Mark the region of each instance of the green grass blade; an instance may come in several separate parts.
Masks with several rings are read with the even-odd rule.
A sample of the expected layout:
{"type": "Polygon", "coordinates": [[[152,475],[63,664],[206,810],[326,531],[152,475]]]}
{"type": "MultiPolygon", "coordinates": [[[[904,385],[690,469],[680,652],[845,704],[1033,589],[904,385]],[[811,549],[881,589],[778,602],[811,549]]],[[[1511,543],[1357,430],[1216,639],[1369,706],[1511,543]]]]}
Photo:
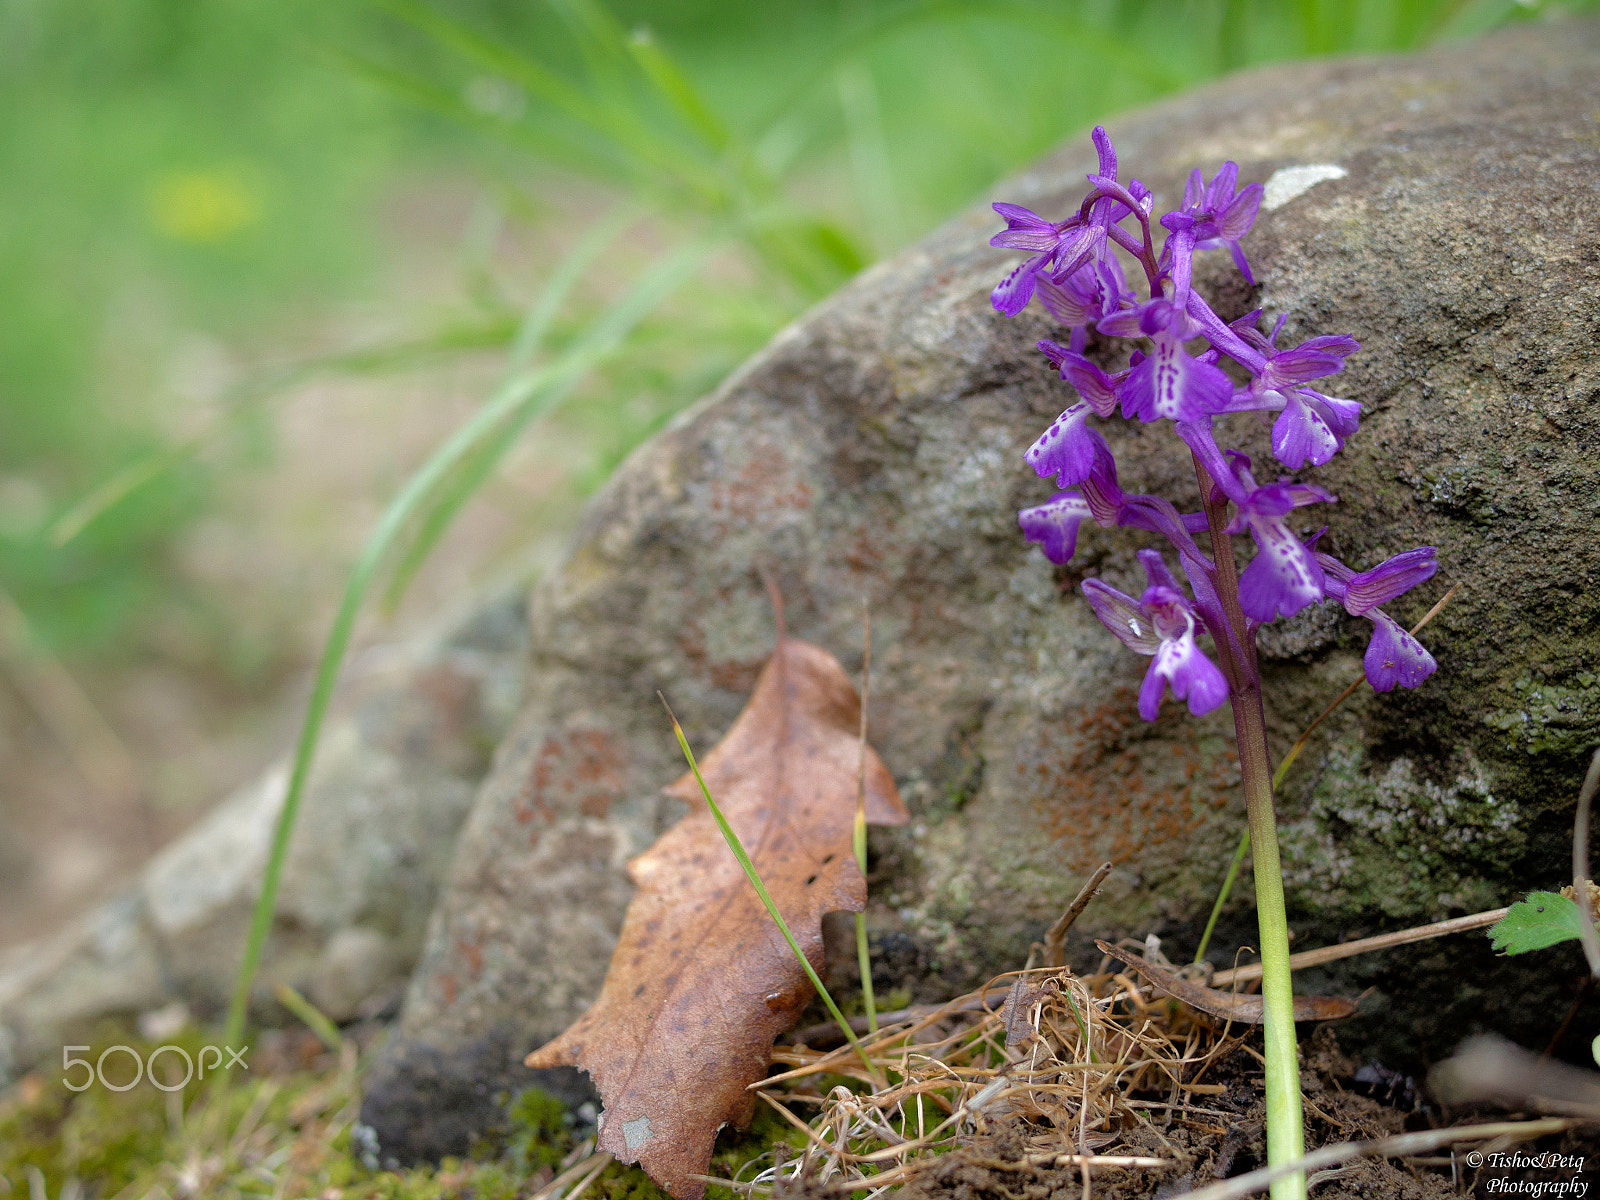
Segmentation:
{"type": "MultiPolygon", "coordinates": [[[[878,1032],[878,1023],[865,912],[858,912],[855,916],[858,962],[865,1011],[870,1033],[878,1032]]],[[[864,807],[858,802],[853,834],[853,848],[859,870],[865,880],[867,873],[867,837],[864,807]]]]}
{"type": "Polygon", "coordinates": [[[1190,73],[1177,71],[1154,58],[1147,47],[1052,6],[1027,0],[914,0],[906,4],[878,11],[840,36],[826,55],[780,94],[754,125],[755,140],[800,107],[806,96],[825,84],[841,63],[857,58],[901,33],[928,26],[969,19],[1004,22],[1019,25],[1036,34],[1053,34],[1056,44],[1050,52],[1074,51],[1121,76],[1137,80],[1159,93],[1172,91],[1191,78],[1190,73]]]}
{"type": "MultiPolygon", "coordinates": [[[[500,428],[490,431],[440,490],[394,570],[382,604],[392,613],[427,557],[462,507],[474,496],[528,424],[511,416],[500,428]]],[[[603,251],[643,215],[643,206],[626,202],[592,225],[561,261],[534,303],[528,308],[514,338],[507,359],[507,375],[514,375],[524,370],[543,347],[551,327],[574,288],[603,251]]]]}
{"type": "Polygon", "coordinates": [[[534,304],[527,310],[510,349],[507,365],[508,371],[518,371],[527,366],[542,347],[551,327],[574,288],[604,251],[646,213],[643,205],[625,202],[587,229],[553,272],[534,304]]]}
{"type": "MultiPolygon", "coordinates": [[[[668,714],[672,721],[675,735],[711,813],[732,853],[813,986],[838,1024],[848,1042],[861,1054],[859,1040],[797,942],[780,911],[772,899],[736,833],[726,819],[704,780],[681,726],[668,706],[668,714]]],[[[863,1060],[872,1069],[863,1052],[863,1060]]]]}
{"type": "Polygon", "coordinates": [[[334,1022],[297,991],[284,982],[274,986],[274,994],[278,1001],[313,1032],[328,1050],[338,1053],[343,1044],[343,1038],[334,1022]]]}
{"type": "MultiPolygon", "coordinates": [[[[615,67],[633,65],[608,14],[592,5],[560,3],[553,5],[569,24],[585,61],[591,91],[576,86],[536,60],[506,44],[483,35],[462,22],[418,0],[372,0],[376,4],[466,60],[516,83],[532,97],[604,138],[623,164],[669,193],[687,190],[704,198],[721,195],[722,183],[694,156],[674,152],[679,148],[653,128],[640,112],[628,84],[615,67]]],[[[506,132],[526,127],[526,122],[488,124],[489,128],[506,132]]],[[[478,116],[463,106],[457,106],[469,116],[478,116]]]]}
{"type": "Polygon", "coordinates": [[[71,543],[88,528],[167,472],[208,448],[236,420],[254,411],[260,404],[313,379],[330,374],[364,374],[411,367],[442,355],[504,345],[516,329],[514,321],[493,321],[457,326],[414,340],[334,352],[259,373],[228,389],[217,405],[221,413],[205,431],[169,448],[142,457],[93,487],[46,527],[43,535],[50,545],[58,549],[71,543]]]}
{"type": "Polygon", "coordinates": [[[1222,910],[1237,879],[1250,846],[1250,835],[1248,825],[1242,833],[1224,880],[1217,895],[1193,960],[1197,964],[1203,961],[1222,910]]]}
{"type": "Polygon", "coordinates": [[[716,241],[699,241],[687,245],[652,268],[635,285],[632,291],[594,323],[562,359],[546,383],[503,411],[503,421],[488,429],[429,498],[431,502],[419,517],[419,524],[401,558],[385,594],[385,606],[394,608],[422,564],[462,507],[474,496],[528,425],[566,399],[599,360],[615,352],[634,328],[695,273],[715,249],[716,241]]]}
{"type": "Polygon", "coordinates": [[[631,187],[645,183],[627,156],[608,142],[577,138],[539,128],[527,120],[512,120],[486,114],[469,106],[455,93],[427,79],[347,48],[338,47],[327,50],[327,57],[350,74],[422,109],[509,143],[549,163],[602,182],[631,187]]]}
{"type": "Polygon", "coordinates": [[[367,595],[389,553],[427,500],[484,438],[515,413],[540,411],[563,398],[598,360],[610,353],[644,314],[703,265],[716,243],[703,241],[685,246],[649,274],[625,301],[607,312],[580,343],[552,364],[509,380],[475,415],[456,430],[408,480],[380,518],[353,567],[322,654],[296,748],[288,789],[275,825],[270,850],[227,1017],[228,1037],[236,1041],[242,1033],[250,994],[273,919],[277,893],[296,818],[342,662],[367,595]]]}
{"type": "Polygon", "coordinates": [[[642,29],[626,41],[628,50],[641,70],[659,94],[711,151],[720,154],[727,149],[732,139],[730,132],[705,101],[684,72],[647,30],[642,29]]]}
{"type": "Polygon", "coordinates": [[[503,76],[521,87],[532,97],[599,132],[609,134],[608,117],[587,94],[555,72],[504,43],[481,34],[465,23],[417,0],[372,0],[376,5],[458,55],[484,69],[503,76]]]}

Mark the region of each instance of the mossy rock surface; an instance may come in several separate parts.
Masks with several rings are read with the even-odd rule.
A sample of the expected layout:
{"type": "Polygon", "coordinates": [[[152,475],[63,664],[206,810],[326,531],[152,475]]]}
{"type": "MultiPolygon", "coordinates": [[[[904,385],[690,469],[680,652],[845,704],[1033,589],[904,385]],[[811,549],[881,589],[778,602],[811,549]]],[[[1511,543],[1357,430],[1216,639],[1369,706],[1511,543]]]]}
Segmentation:
{"type": "MultiPolygon", "coordinates": [[[[859,669],[863,598],[873,615],[872,735],[916,815],[910,828],[878,836],[872,924],[888,979],[932,997],[1014,967],[1101,859],[1117,868],[1074,937],[1161,934],[1190,949],[1243,822],[1227,712],[1196,720],[1171,703],[1154,724],[1138,720],[1132,702],[1144,665],[1101,630],[1075,588],[1089,574],[1137,591],[1136,537],[1088,529],[1071,566],[1057,570],[1021,540],[1014,513],[1051,493],[1023,464],[1022,451],[1072,398],[1033,347],[1057,332],[1039,312],[1001,319],[987,296],[1014,257],[986,245],[999,221],[978,207],[860,279],[784,333],[719,391],[636,453],[593,504],[565,563],[535,594],[527,702],[469,818],[391,1053],[372,1078],[365,1117],[398,1153],[435,1153],[426,1113],[445,1103],[466,1126],[526,1052],[570,1023],[596,994],[630,890],[623,866],[678,815],[658,791],[682,769],[655,694],[662,690],[701,748],[729,727],[773,642],[773,621],[756,568],[770,570],[787,598],[789,628],[859,669]]],[[[1507,903],[1521,891],[1561,880],[1581,764],[1600,732],[1600,24],[1538,25],[1416,57],[1300,64],[1243,75],[1111,123],[1122,163],[1170,207],[1190,169],[1236,160],[1246,181],[1301,165],[1343,170],[1263,212],[1246,245],[1260,286],[1246,289],[1224,254],[1204,256],[1197,283],[1228,318],[1257,305],[1289,317],[1284,339],[1349,332],[1364,346],[1333,384],[1366,407],[1362,430],[1332,465],[1303,473],[1341,497],[1305,524],[1331,523],[1327,546],[1358,570],[1418,543],[1439,547],[1440,575],[1394,607],[1413,622],[1452,584],[1462,589],[1424,635],[1441,670],[1416,692],[1360,696],[1318,732],[1280,797],[1293,925],[1305,946],[1507,903]]],[[[1496,962],[1481,936],[1352,963],[1307,985],[1380,989],[1340,1038],[1413,1062],[1441,1055],[1475,1024],[1538,1039],[1560,1018],[1565,957],[1496,962]]],[[[1359,670],[1367,624],[1324,609],[1304,614],[1264,638],[1271,738],[1278,754],[1359,670]]],[[[1196,506],[1190,456],[1164,426],[1107,425],[1126,483],[1196,506]]],[[[1075,209],[1095,160],[1084,133],[992,194],[1056,216],[1075,209]]],[[[1247,899],[1229,914],[1219,958],[1252,935],[1247,899]]],[[[1267,433],[1239,420],[1236,437],[1264,464],[1267,433]]]]}

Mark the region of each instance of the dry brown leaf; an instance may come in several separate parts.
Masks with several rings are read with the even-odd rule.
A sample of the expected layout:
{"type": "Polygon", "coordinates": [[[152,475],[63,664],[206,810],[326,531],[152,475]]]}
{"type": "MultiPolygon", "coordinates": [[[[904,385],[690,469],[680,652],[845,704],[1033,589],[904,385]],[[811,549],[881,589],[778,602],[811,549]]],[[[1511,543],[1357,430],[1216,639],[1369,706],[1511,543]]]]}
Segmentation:
{"type": "MultiPolygon", "coordinates": [[[[1100,950],[1137,971],[1158,988],[1192,1007],[1223,1019],[1244,1024],[1262,1024],[1265,1004],[1259,995],[1245,995],[1212,989],[1184,979],[1172,972],[1108,943],[1096,940],[1096,945],[1100,950]]],[[[1348,999],[1316,996],[1294,996],[1294,1017],[1295,1021],[1334,1020],[1351,1016],[1358,1006],[1348,999]]]]}
{"type": "MultiPolygon", "coordinates": [[[[600,996],[574,1026],[526,1059],[531,1067],[580,1066],[593,1078],[605,1106],[598,1148],[641,1166],[678,1200],[700,1200],[705,1186],[691,1177],[706,1172],[719,1126],[749,1121],[756,1099],[745,1088],[765,1076],[774,1038],[795,1023],[814,990],[718,831],[691,773],[665,790],[690,804],[690,813],[628,866],[639,891],[631,903],[600,996]]],[[[862,911],[867,890],[852,851],[859,755],[859,697],[836,658],[814,645],[782,636],[747,705],[725,737],[701,760],[702,775],[810,962],[820,971],[824,961],[821,918],[826,911],[862,911]]],[[[866,750],[866,820],[879,825],[903,824],[909,817],[886,767],[871,749],[866,750]]]]}

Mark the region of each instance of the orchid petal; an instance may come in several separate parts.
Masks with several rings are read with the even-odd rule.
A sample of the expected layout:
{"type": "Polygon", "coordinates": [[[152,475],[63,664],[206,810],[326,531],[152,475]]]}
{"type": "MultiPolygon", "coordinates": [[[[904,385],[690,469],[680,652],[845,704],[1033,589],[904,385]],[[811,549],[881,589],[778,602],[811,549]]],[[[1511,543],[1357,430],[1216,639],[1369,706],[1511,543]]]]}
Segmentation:
{"type": "Polygon", "coordinates": [[[1255,181],[1241,189],[1222,212],[1218,221],[1220,235],[1223,239],[1236,242],[1249,232],[1257,215],[1264,193],[1264,184],[1255,181]]]}
{"type": "Polygon", "coordinates": [[[1085,579],[1080,588],[1100,622],[1129,649],[1146,656],[1154,655],[1163,641],[1156,631],[1154,623],[1137,600],[1097,579],[1085,579]]]}
{"type": "Polygon", "coordinates": [[[1036,255],[1014,269],[995,287],[991,295],[991,302],[994,308],[1006,316],[1015,316],[1025,308],[1033,293],[1037,275],[1049,257],[1048,253],[1036,255]]]}
{"type": "Polygon", "coordinates": [[[1251,269],[1239,241],[1231,240],[1226,243],[1230,251],[1231,256],[1236,266],[1247,285],[1253,287],[1255,282],[1251,269]]]}
{"type": "Polygon", "coordinates": [[[1117,175],[1117,159],[1114,147],[1104,126],[1095,126],[1091,136],[1097,151],[1099,163],[1099,175],[1115,179],[1117,175]]]}
{"type": "Polygon", "coordinates": [[[1021,511],[1018,515],[1019,524],[1029,542],[1039,544],[1047,559],[1058,565],[1068,563],[1075,552],[1078,528],[1082,521],[1090,516],[1089,507],[1081,497],[1071,492],[1061,492],[1045,504],[1021,511]]]}
{"type": "Polygon", "coordinates": [[[1199,716],[1214,710],[1228,698],[1228,687],[1222,672],[1198,647],[1191,633],[1179,639],[1164,641],[1151,667],[1166,678],[1176,699],[1187,699],[1191,714],[1199,716]]]}
{"type": "Polygon", "coordinates": [[[1181,589],[1166,564],[1163,556],[1159,551],[1152,549],[1143,549],[1138,552],[1137,556],[1146,573],[1149,586],[1153,588],[1165,588],[1181,596],[1181,589]]]}
{"type": "Polygon", "coordinates": [[[1100,434],[1087,425],[1087,417],[1094,411],[1087,402],[1081,402],[1064,411],[1025,453],[1025,460],[1041,478],[1055,475],[1057,488],[1064,488],[1081,483],[1091,475],[1104,442],[1100,434]]]}
{"type": "Polygon", "coordinates": [[[1080,353],[1062,347],[1047,339],[1039,342],[1038,347],[1058,368],[1062,378],[1070,383],[1101,417],[1111,417],[1116,407],[1116,381],[1095,364],[1080,353]]]}
{"type": "Polygon", "coordinates": [[[1358,402],[1322,396],[1307,389],[1275,392],[1284,400],[1284,408],[1272,427],[1273,454],[1287,467],[1297,470],[1308,462],[1316,465],[1324,465],[1344,446],[1344,439],[1358,427],[1360,406],[1358,402]]]}
{"type": "Polygon", "coordinates": [[[1367,679],[1376,692],[1387,692],[1397,685],[1408,688],[1417,687],[1437,669],[1437,663],[1429,652],[1396,622],[1381,611],[1374,609],[1365,614],[1373,622],[1374,632],[1363,660],[1367,679]]]}
{"type": "Polygon", "coordinates": [[[1119,391],[1124,416],[1148,423],[1159,418],[1188,422],[1197,421],[1227,406],[1233,394],[1233,383],[1220,368],[1203,362],[1187,353],[1180,342],[1171,337],[1159,337],[1150,356],[1133,369],[1119,391]]]}
{"type": "Polygon", "coordinates": [[[1007,229],[990,238],[990,245],[995,247],[1041,251],[1053,250],[1058,242],[1062,228],[1024,207],[998,201],[992,205],[993,210],[1007,221],[1007,229]]]}
{"type": "Polygon", "coordinates": [[[1239,577],[1239,604],[1247,617],[1266,623],[1279,615],[1290,616],[1324,597],[1324,573],[1313,556],[1281,521],[1257,517],[1250,520],[1250,528],[1259,551],[1239,577]]]}
{"type": "Polygon", "coordinates": [[[1343,605],[1354,616],[1365,616],[1371,610],[1394,599],[1435,575],[1437,571],[1436,548],[1424,546],[1395,555],[1376,566],[1349,579],[1343,605]]]}

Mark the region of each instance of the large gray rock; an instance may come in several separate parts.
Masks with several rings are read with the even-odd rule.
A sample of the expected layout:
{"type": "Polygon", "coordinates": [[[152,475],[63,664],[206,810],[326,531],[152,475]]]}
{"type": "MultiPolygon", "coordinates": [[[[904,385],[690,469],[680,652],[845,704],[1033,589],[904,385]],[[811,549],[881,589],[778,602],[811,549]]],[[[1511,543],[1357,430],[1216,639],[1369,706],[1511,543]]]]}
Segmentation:
{"type": "MultiPolygon", "coordinates": [[[[1071,398],[1032,346],[1053,329],[1039,313],[1002,320],[987,295],[1014,256],[987,248],[995,217],[978,207],[854,283],[782,335],[707,401],[635,454],[591,507],[569,558],[535,593],[528,698],[468,821],[394,1040],[372,1079],[364,1112],[387,1151],[402,1156],[456,1149],[493,1119],[494,1095],[535,1079],[514,1064],[580,1014],[597,992],[630,890],[622,867],[675,817],[658,792],[682,767],[655,695],[661,689],[702,748],[734,720],[774,639],[757,566],[771,570],[787,598],[790,629],[859,667],[862,599],[873,612],[872,736],[917,815],[911,829],[876,836],[873,924],[879,953],[930,995],[1014,966],[1099,860],[1117,864],[1109,886],[1080,922],[1081,936],[1161,931],[1190,947],[1244,820],[1226,709],[1198,721],[1171,704],[1153,725],[1138,720],[1132,702],[1144,664],[1103,631],[1074,589],[1089,574],[1137,591],[1134,536],[1089,529],[1070,568],[1056,570],[1019,537],[1015,511],[1051,493],[1022,463],[1022,450],[1071,398]]],[[[1252,295],[1219,253],[1198,282],[1230,318],[1257,304],[1290,317],[1286,339],[1351,332],[1364,344],[1337,389],[1366,403],[1363,430],[1329,468],[1307,473],[1343,497],[1328,513],[1333,550],[1359,570],[1416,543],[1439,546],[1440,577],[1397,606],[1412,621],[1452,583],[1464,588],[1426,634],[1441,671],[1418,692],[1357,698],[1316,736],[1280,801],[1294,924],[1307,943],[1503,904],[1521,888],[1558,881],[1582,757],[1600,735],[1600,123],[1600,24],[1531,27],[1418,57],[1286,65],[1230,80],[1110,123],[1123,164],[1170,206],[1190,168],[1238,160],[1243,178],[1278,181],[1247,246],[1261,285],[1252,295]],[[1343,171],[1296,192],[1316,165],[1343,171]]],[[[1496,965],[1481,937],[1348,965],[1345,979],[1380,989],[1344,1036],[1392,1055],[1440,1050],[1473,1019],[1535,1034],[1564,1007],[1550,963],[1496,965]]],[[[1367,624],[1321,609],[1265,637],[1270,731],[1278,753],[1360,668],[1367,624]]],[[[1108,427],[1126,481],[1196,507],[1190,457],[1164,427],[1108,427]]],[[[1074,208],[1094,159],[1085,135],[992,194],[1058,216],[1074,208]]],[[[1225,933],[1250,939],[1246,884],[1225,933]]],[[[1265,429],[1244,444],[1265,462],[1265,429]]]]}
{"type": "MultiPolygon", "coordinates": [[[[456,838],[491,753],[518,705],[526,644],[525,592],[482,603],[466,617],[400,648],[350,717],[329,723],[300,812],[279,895],[277,920],[263,965],[258,999],[269,1005],[273,981],[299,987],[337,1021],[393,1007],[417,952],[456,838]]],[[[14,947],[0,959],[0,1082],[39,1059],[53,1055],[99,1018],[182,1003],[199,1016],[218,1012],[231,990],[288,778],[288,762],[281,762],[220,805],[150,862],[132,887],[51,937],[14,947]]]]}

